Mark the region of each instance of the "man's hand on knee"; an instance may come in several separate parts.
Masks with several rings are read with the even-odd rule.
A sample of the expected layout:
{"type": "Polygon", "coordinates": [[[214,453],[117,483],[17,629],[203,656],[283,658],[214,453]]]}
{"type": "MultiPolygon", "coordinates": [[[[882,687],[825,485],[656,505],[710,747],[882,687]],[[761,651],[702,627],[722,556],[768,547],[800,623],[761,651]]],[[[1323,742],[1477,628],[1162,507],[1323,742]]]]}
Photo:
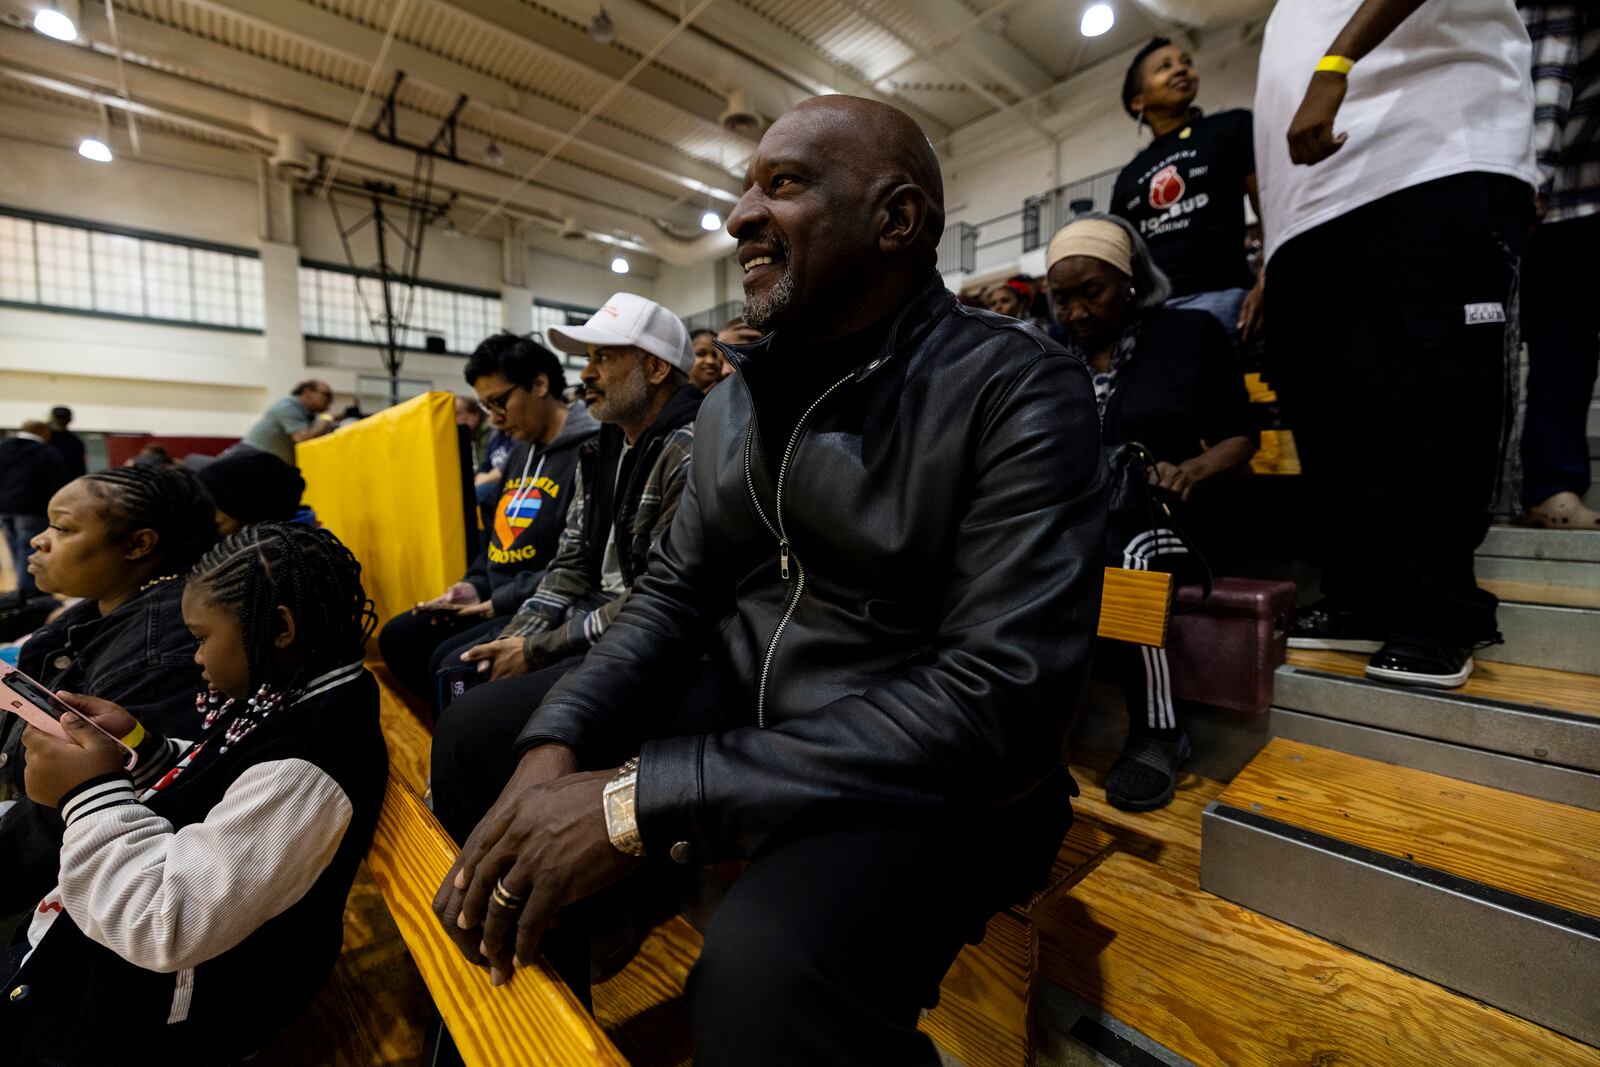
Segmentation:
{"type": "Polygon", "coordinates": [[[488,673],[491,680],[496,681],[529,673],[530,666],[524,651],[524,638],[520,636],[499,638],[474,646],[463,652],[460,658],[464,662],[477,662],[480,671],[488,673]]]}
{"type": "Polygon", "coordinates": [[[465,891],[456,925],[465,932],[482,925],[482,937],[477,949],[489,961],[493,985],[508,981],[515,966],[533,960],[541,937],[561,907],[588,896],[627,874],[640,861],[614,848],[607,833],[603,805],[603,791],[614,771],[569,774],[550,783],[527,788],[507,811],[483,825],[482,854],[465,856],[454,886],[465,891]]]}
{"type": "Polygon", "coordinates": [[[571,749],[555,744],[545,744],[530,750],[525,754],[494,804],[478,823],[441,885],[433,901],[433,910],[447,933],[470,962],[487,964],[479,950],[482,935],[476,924],[463,928],[459,920],[467,888],[477,861],[504,832],[508,815],[519,797],[531,788],[552,782],[576,771],[576,758],[571,749]]]}

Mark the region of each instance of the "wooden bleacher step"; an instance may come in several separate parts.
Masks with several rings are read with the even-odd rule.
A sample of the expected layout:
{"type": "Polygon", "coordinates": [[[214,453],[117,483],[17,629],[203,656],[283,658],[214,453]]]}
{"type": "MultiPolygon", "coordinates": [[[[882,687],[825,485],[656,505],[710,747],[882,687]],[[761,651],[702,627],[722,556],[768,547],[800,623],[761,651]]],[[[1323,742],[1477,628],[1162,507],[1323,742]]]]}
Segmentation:
{"type": "MultiPolygon", "coordinates": [[[[1490,1064],[1600,1066],[1599,1050],[1199,890],[1182,875],[1119,850],[1042,916],[1044,973],[1047,980],[1170,1052],[1127,1056],[1113,1062],[1202,1064],[1212,1067],[1280,1067],[1287,1064],[1483,1067],[1490,1064]]],[[[1078,1018],[1058,1016],[1052,1021],[1065,1036],[1078,1018]]],[[[1107,1062],[1080,1057],[1060,1056],[1058,1062],[1107,1062]]],[[[1059,998],[1047,992],[1047,1004],[1054,1009],[1059,998]]]]}
{"type": "Polygon", "coordinates": [[[1479,583],[1502,598],[1496,620],[1506,643],[1478,650],[1474,655],[1479,661],[1517,664],[1600,676],[1600,589],[1530,582],[1504,582],[1482,579],[1479,583]]]}
{"type": "Polygon", "coordinates": [[[1589,1044],[1600,1045],[1600,848],[1600,814],[1292,741],[1275,738],[1205,811],[1202,823],[1202,889],[1589,1044]]]}
{"type": "Polygon", "coordinates": [[[1075,821],[1058,855],[1046,886],[1029,899],[990,918],[982,943],[964,947],[941,984],[939,1005],[925,1014],[920,1028],[966,1067],[1030,1067],[1036,1062],[1043,1036],[1038,1000],[1041,951],[1037,918],[1112,854],[1116,844],[1112,835],[1088,822],[1075,821]]]}
{"type": "Polygon", "coordinates": [[[1395,686],[1367,680],[1362,673],[1367,657],[1349,653],[1291,650],[1287,664],[1277,671],[1270,729],[1277,736],[1600,812],[1600,679],[1585,675],[1507,664],[1481,664],[1464,688],[1446,691],[1395,686]]]}
{"type": "Polygon", "coordinates": [[[1553,531],[1527,527],[1494,526],[1477,553],[1476,572],[1479,579],[1536,582],[1584,588],[1600,588],[1600,532],[1553,531]]]}

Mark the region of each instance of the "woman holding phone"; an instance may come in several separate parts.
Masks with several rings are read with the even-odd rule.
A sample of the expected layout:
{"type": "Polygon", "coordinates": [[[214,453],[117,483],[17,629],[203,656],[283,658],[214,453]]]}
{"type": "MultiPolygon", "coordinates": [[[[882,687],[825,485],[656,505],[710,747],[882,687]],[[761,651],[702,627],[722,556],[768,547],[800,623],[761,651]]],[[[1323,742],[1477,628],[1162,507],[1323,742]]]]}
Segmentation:
{"type": "MultiPolygon", "coordinates": [[[[92,473],[68,483],[48,503],[48,528],[34,539],[28,567],[42,591],[83,599],[29,637],[20,651],[17,668],[52,691],[66,690],[114,701],[154,730],[165,732],[182,714],[192,715],[194,694],[201,686],[193,639],[181,618],[182,576],[216,539],[213,505],[194,474],[181,467],[132,466],[92,473]]],[[[60,816],[24,798],[11,803],[0,817],[0,865],[9,875],[0,881],[0,916],[32,904],[55,876],[61,833],[60,816]]],[[[8,714],[0,718],[0,788],[10,799],[23,797],[22,720],[8,714]]]]}

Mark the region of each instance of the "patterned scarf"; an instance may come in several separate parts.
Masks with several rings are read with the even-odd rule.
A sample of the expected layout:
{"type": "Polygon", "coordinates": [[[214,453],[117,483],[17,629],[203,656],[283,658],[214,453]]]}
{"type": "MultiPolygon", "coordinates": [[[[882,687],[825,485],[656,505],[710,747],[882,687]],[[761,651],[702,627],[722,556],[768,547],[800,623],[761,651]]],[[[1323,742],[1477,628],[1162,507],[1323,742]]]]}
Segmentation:
{"type": "Polygon", "coordinates": [[[1083,349],[1082,345],[1071,331],[1066,332],[1063,342],[1069,353],[1080,360],[1091,372],[1099,414],[1102,422],[1108,404],[1116,390],[1119,375],[1134,356],[1142,317],[1135,315],[1130,317],[1112,351],[1109,369],[1103,373],[1094,372],[1092,356],[1083,349]]]}

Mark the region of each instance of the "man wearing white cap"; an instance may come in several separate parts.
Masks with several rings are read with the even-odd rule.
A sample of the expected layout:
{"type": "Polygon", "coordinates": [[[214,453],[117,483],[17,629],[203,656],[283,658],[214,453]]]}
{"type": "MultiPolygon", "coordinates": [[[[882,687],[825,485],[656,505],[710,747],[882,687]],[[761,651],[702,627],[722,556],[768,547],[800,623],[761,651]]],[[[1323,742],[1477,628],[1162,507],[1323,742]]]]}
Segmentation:
{"type": "MultiPolygon", "coordinates": [[[[686,385],[695,361],[686,327],[673,312],[637,294],[618,292],[581,327],[552,327],[546,332],[553,348],[588,357],[582,375],[588,412],[604,425],[598,440],[581,451],[575,494],[559,550],[536,590],[496,640],[468,649],[461,659],[478,663],[495,681],[540,670],[587,651],[616,616],[635,577],[642,572],[649,549],[669,525],[683,489],[693,437],[693,423],[703,393],[686,385]]],[[[508,695],[501,686],[478,700],[500,706],[514,705],[510,735],[497,741],[508,743],[561,672],[534,675],[537,692],[508,695]]]]}
{"type": "Polygon", "coordinates": [[[694,422],[703,394],[687,380],[694,359],[686,326],[668,309],[632,293],[617,293],[581,327],[550,328],[547,336],[555,349],[588,357],[582,373],[588,411],[603,424],[597,439],[581,446],[574,491],[560,545],[536,589],[497,638],[469,649],[460,658],[477,663],[499,684],[480,687],[452,704],[436,728],[433,750],[435,812],[447,828],[463,839],[499,793],[514,766],[514,740],[550,688],[596,643],[621,610],[634,581],[644,570],[649,550],[670,525],[687,480],[694,422]]]}

